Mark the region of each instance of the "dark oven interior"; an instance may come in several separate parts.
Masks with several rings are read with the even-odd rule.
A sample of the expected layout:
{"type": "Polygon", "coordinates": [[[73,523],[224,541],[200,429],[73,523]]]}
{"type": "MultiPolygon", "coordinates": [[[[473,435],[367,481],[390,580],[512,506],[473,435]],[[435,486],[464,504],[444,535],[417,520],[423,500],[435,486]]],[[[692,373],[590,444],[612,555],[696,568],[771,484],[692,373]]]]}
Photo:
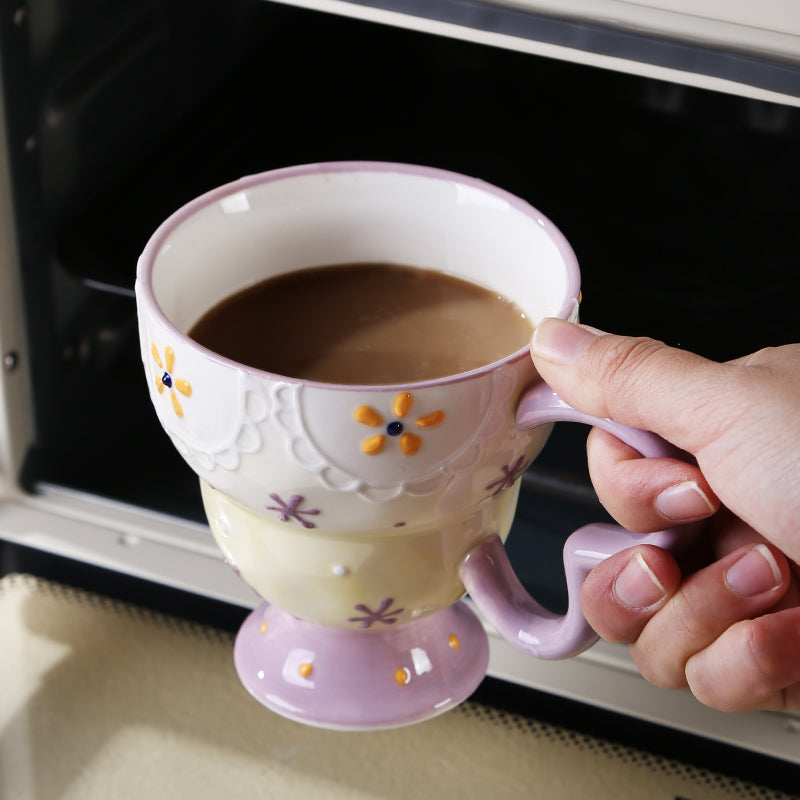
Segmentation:
{"type": "MultiPolygon", "coordinates": [[[[798,338],[799,238],[795,204],[800,160],[798,110],[258,0],[145,0],[112,3],[101,0],[31,0],[22,7],[2,0],[2,75],[25,306],[31,350],[36,436],[21,478],[31,492],[52,484],[195,520],[203,520],[196,479],[173,450],[150,408],[140,362],[132,291],[137,256],[160,220],[202,191],[249,173],[305,162],[358,158],[410,162],[452,169],[494,182],[526,198],[554,220],[574,245],[583,271],[583,321],[616,332],[651,335],[720,360],[798,338]]],[[[546,566],[575,525],[602,517],[586,474],[582,429],[563,425],[528,475],[516,527],[539,535],[511,535],[510,550],[523,579],[556,607],[561,603],[559,571],[546,566]]]]}

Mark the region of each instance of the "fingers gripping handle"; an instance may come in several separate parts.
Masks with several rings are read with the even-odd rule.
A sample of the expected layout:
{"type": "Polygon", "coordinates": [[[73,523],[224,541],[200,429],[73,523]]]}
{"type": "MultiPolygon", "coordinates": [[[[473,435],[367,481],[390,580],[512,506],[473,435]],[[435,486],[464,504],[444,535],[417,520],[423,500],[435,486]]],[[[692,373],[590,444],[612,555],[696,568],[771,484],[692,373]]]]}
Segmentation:
{"type": "MultiPolygon", "coordinates": [[[[525,652],[540,658],[554,659],[571,657],[585,650],[599,638],[586,621],[580,609],[580,589],[587,574],[602,560],[635,544],[652,544],[677,552],[696,530],[696,526],[665,530],[647,535],[634,534],[619,526],[599,523],[585,526],[574,532],[565,543],[563,552],[569,604],[566,615],[557,615],[544,608],[534,600],[516,577],[500,538],[496,535],[483,540],[470,552],[462,566],[462,580],[469,594],[485,617],[505,639],[525,652]]],[[[539,383],[524,395],[519,405],[516,417],[518,428],[525,429],[556,421],[580,422],[605,429],[647,457],[675,457],[678,451],[656,435],[577,411],[565,403],[545,383],[539,383]]]]}
{"type": "Polygon", "coordinates": [[[579,604],[580,587],[589,571],[604,558],[635,543],[633,535],[618,526],[601,524],[586,525],[571,535],[564,546],[564,561],[569,603],[567,614],[557,615],[544,608],[533,599],[515,575],[501,540],[497,534],[483,540],[470,552],[462,568],[462,580],[469,594],[484,616],[503,638],[530,655],[545,659],[567,658],[579,654],[594,644],[599,638],[583,617],[579,604]],[[617,548],[608,553],[609,536],[618,536],[617,548]],[[598,550],[598,543],[605,546],[598,550]]]}

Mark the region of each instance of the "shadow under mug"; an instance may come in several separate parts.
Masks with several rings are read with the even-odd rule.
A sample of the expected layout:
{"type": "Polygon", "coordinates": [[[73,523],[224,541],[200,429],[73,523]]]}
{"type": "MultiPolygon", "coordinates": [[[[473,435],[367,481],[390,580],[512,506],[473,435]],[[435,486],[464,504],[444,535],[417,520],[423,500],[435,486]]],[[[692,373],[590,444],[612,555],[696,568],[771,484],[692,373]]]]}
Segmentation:
{"type": "Polygon", "coordinates": [[[521,475],[542,448],[554,421],[575,421],[605,428],[649,458],[675,454],[672,448],[652,434],[582,414],[565,404],[537,376],[526,348],[482,368],[437,380],[391,386],[347,386],[298,380],[249,368],[205,349],[187,336],[194,322],[221,299],[266,277],[308,267],[360,262],[402,264],[441,270],[494,290],[514,301],[534,322],[549,316],[577,320],[580,275],[574,253],[554,224],[524,201],[486,183],[445,171],[414,166],[369,162],[341,162],[288,168],[252,176],[209,192],[176,212],[154,233],[139,261],[136,286],[142,352],[151,398],[162,426],[201,481],[204,506],[212,532],[226,560],[262,600],[238,632],[233,656],[241,681],[258,701],[290,719],[337,729],[381,728],[416,722],[446,711],[470,695],[486,674],[490,652],[483,623],[461,599],[466,591],[483,616],[510,643],[539,658],[567,658],[589,648],[598,638],[581,614],[578,591],[587,573],[604,558],[637,543],[650,543],[676,551],[695,530],[690,527],[640,536],[613,525],[589,525],[572,534],[563,548],[570,607],[565,615],[554,615],[531,598],[514,574],[503,546],[513,519],[521,475]],[[403,429],[412,430],[419,446],[409,453],[394,440],[403,429]],[[385,443],[377,453],[363,444],[377,433],[385,443]]]}

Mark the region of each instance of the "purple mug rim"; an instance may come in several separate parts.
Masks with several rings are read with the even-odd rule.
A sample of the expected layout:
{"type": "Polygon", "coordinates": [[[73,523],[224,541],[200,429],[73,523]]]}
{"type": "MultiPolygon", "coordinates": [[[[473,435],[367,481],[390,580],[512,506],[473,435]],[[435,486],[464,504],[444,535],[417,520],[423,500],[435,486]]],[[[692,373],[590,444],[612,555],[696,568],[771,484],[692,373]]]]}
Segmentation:
{"type": "Polygon", "coordinates": [[[394,384],[370,384],[360,385],[329,383],[290,377],[245,365],[227,358],[199,344],[177,328],[166,315],[155,297],[152,287],[152,272],[156,258],[167,238],[185,221],[202,209],[219,202],[221,198],[264,184],[309,175],[329,173],[392,172],[461,184],[494,195],[516,210],[533,219],[544,229],[561,256],[567,275],[565,299],[555,316],[566,320],[574,312],[580,292],[580,273],[577,258],[570,244],[557,226],[545,215],[518,196],[485,181],[445,169],[395,162],[371,161],[336,161],[311,163],[274,169],[252,174],[219,186],[202,194],[180,207],[162,222],[149,239],[137,263],[136,288],[137,304],[144,300],[159,324],[177,338],[185,341],[219,364],[272,380],[347,391],[396,391],[400,389],[419,389],[464,381],[496,370],[503,366],[528,357],[529,349],[527,345],[515,352],[479,368],[434,379],[394,384]]]}

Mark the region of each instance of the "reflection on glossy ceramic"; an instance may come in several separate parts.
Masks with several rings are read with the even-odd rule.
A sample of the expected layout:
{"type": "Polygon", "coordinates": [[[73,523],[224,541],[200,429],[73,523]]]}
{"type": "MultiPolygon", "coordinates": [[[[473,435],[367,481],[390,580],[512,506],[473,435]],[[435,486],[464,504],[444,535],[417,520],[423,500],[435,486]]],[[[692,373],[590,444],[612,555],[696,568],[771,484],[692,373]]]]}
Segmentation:
{"type": "MultiPolygon", "coordinates": [[[[439,380],[399,386],[337,386],[288,379],[235,364],[195,344],[185,333],[218,299],[274,274],[322,264],[385,262],[438,268],[511,297],[533,322],[547,316],[577,319],[579,279],[575,257],[564,238],[544,216],[519,199],[479,181],[436,170],[391,164],[345,163],[293,168],[254,176],[209,193],[180,210],[157,230],[140,259],[136,287],[142,353],[151,399],[162,426],[201,481],[203,500],[212,531],[227,561],[263,600],[238,634],[235,657],[241,679],[254,696],[279,713],[312,724],[345,729],[407,724],[441,712],[469,696],[484,675],[489,652],[482,625],[460,600],[467,587],[481,609],[508,639],[531,654],[563,658],[589,646],[596,639],[574,602],[563,619],[543,610],[516,584],[502,545],[511,525],[522,473],[544,445],[551,421],[575,417],[537,378],[526,348],[484,368],[439,380]]],[[[571,596],[604,547],[586,548],[584,531],[578,547],[566,550],[571,596]]],[[[614,430],[650,456],[652,441],[638,432],[614,430]]],[[[671,532],[652,541],[670,544],[671,532]]]]}
{"type": "Polygon", "coordinates": [[[235,649],[236,666],[243,682],[254,697],[283,716],[322,727],[344,730],[360,730],[399,726],[421,721],[449,710],[471,694],[485,675],[489,657],[486,634],[476,616],[460,602],[408,625],[392,625],[390,616],[380,618],[381,626],[373,626],[374,618],[368,613],[366,629],[343,630],[316,625],[266,603],[251,613],[238,634],[235,649]]]}

